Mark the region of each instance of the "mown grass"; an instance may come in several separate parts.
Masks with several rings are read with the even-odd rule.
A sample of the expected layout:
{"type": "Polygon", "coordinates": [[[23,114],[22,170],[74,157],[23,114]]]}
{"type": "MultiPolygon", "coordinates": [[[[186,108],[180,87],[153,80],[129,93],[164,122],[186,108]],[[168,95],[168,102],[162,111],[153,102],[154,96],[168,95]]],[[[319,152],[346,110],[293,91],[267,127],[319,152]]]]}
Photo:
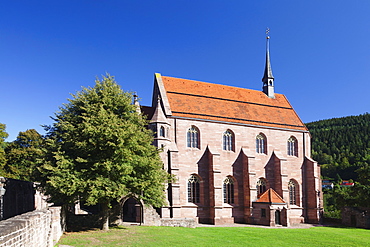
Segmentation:
{"type": "Polygon", "coordinates": [[[76,247],[84,246],[138,246],[142,247],[147,246],[165,246],[169,247],[176,246],[277,246],[347,246],[370,246],[370,231],[365,229],[351,228],[323,227],[314,227],[306,229],[277,228],[235,227],[202,227],[196,228],[156,227],[134,226],[132,227],[125,227],[113,228],[108,231],[89,231],[70,233],[64,234],[58,244],[68,245],[76,247]]]}

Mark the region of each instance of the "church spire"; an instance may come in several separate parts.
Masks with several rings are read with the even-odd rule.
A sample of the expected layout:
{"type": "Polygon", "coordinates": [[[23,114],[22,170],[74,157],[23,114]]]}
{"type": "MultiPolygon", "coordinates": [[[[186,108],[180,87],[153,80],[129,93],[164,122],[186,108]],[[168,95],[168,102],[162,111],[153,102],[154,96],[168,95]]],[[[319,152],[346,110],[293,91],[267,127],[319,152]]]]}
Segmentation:
{"type": "Polygon", "coordinates": [[[266,58],[264,75],[262,79],[263,85],[263,91],[267,96],[271,98],[275,98],[274,91],[274,78],[272,72],[270,60],[269,47],[269,38],[270,40],[269,31],[270,31],[269,28],[267,28],[266,33],[266,58]]]}

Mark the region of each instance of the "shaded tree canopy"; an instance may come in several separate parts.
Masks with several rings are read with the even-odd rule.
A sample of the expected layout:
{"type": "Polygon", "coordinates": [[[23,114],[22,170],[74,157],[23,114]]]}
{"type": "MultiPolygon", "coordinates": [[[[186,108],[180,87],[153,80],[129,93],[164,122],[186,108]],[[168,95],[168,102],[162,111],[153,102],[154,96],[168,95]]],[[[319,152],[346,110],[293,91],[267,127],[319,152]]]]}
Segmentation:
{"type": "Polygon", "coordinates": [[[7,175],[4,170],[4,166],[6,165],[6,160],[4,148],[6,147],[6,143],[5,140],[8,136],[7,132],[5,131],[6,129],[6,125],[1,123],[0,124],[0,176],[4,176],[5,177],[7,175]]]}
{"type": "Polygon", "coordinates": [[[94,87],[85,88],[68,99],[68,103],[64,104],[54,116],[54,125],[47,127],[46,144],[47,153],[42,168],[43,184],[47,192],[52,196],[52,200],[58,202],[75,202],[78,198],[91,205],[99,203],[108,206],[114,200],[118,200],[124,196],[134,195],[148,204],[159,207],[165,203],[164,190],[164,184],[170,178],[167,172],[163,170],[163,166],[156,147],[152,145],[152,132],[146,128],[147,122],[141,114],[137,113],[136,106],[132,104],[132,94],[122,90],[111,75],[107,75],[100,80],[96,79],[94,87]]]}
{"type": "Polygon", "coordinates": [[[7,161],[4,167],[7,177],[17,179],[28,181],[40,181],[39,176],[37,168],[38,161],[42,158],[43,152],[43,137],[34,129],[30,129],[24,132],[19,132],[16,140],[8,144],[5,150],[7,161]]]}

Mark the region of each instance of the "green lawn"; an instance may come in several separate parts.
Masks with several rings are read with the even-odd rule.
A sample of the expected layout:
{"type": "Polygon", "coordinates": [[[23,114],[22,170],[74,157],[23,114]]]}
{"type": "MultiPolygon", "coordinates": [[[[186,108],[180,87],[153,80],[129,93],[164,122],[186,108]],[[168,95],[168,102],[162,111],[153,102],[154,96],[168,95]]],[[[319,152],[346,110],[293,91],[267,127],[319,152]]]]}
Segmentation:
{"type": "Polygon", "coordinates": [[[196,228],[160,227],[131,226],[133,227],[126,227],[114,228],[109,231],[89,231],[70,233],[64,234],[58,244],[68,245],[76,247],[84,246],[138,246],[142,247],[147,246],[164,246],[168,247],[177,246],[278,246],[343,246],[370,246],[370,230],[351,228],[321,227],[314,227],[306,229],[270,228],[242,227],[202,227],[196,228]]]}

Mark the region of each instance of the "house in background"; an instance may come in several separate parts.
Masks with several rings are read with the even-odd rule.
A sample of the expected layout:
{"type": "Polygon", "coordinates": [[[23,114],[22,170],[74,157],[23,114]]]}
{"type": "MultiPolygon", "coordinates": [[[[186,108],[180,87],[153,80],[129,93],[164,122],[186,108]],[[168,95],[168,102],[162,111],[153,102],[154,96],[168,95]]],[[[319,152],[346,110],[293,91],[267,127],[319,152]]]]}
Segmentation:
{"type": "Polygon", "coordinates": [[[333,189],[334,187],[334,183],[330,180],[322,180],[322,189],[333,189]]]}
{"type": "Polygon", "coordinates": [[[166,170],[177,178],[176,183],[168,184],[166,193],[168,201],[168,205],[157,210],[162,219],[193,219],[197,222],[221,225],[235,222],[268,225],[290,225],[300,223],[318,223],[323,204],[321,190],[320,167],[311,157],[311,149],[310,134],[285,96],[274,92],[274,79],[272,72],[267,38],[266,64],[263,79],[263,90],[259,91],[217,84],[165,76],[155,74],[152,107],[141,107],[150,121],[149,127],[156,133],[154,143],[159,148],[163,149],[161,156],[166,170]]]}

